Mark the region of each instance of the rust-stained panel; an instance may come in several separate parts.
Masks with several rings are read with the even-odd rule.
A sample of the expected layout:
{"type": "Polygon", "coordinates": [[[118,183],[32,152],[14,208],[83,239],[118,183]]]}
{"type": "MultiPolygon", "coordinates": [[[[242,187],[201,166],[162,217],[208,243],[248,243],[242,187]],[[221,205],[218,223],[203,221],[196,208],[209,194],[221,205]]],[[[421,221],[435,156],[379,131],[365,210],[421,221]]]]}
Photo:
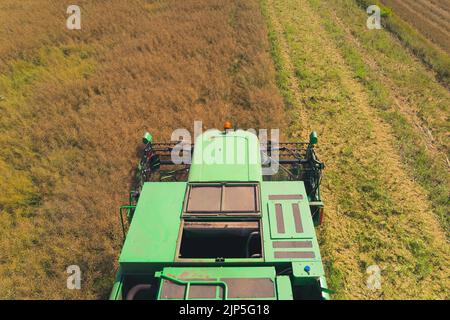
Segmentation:
{"type": "Polygon", "coordinates": [[[310,241],[275,241],[272,243],[273,247],[274,248],[312,248],[312,242],[310,241]]]}
{"type": "Polygon", "coordinates": [[[216,297],[216,291],[218,286],[216,285],[191,285],[189,291],[189,299],[215,299],[216,297]]]}
{"type": "Polygon", "coordinates": [[[275,297],[275,289],[273,280],[269,278],[222,278],[221,280],[227,284],[228,288],[228,298],[270,298],[275,297]]]}
{"type": "MultiPolygon", "coordinates": [[[[191,299],[215,299],[216,297],[216,291],[218,286],[217,285],[205,284],[191,284],[189,289],[189,293],[188,298],[191,299]]],[[[188,280],[189,281],[214,281],[217,279],[207,278],[193,278],[188,280]]]]}
{"type": "Polygon", "coordinates": [[[223,229],[230,230],[236,229],[239,230],[254,229],[255,231],[259,230],[259,221],[184,221],[184,230],[208,230],[212,229],[217,230],[223,229]]]}
{"type": "Polygon", "coordinates": [[[299,194],[292,194],[290,195],[269,195],[269,200],[302,200],[303,198],[303,196],[299,194]]]}
{"type": "Polygon", "coordinates": [[[190,188],[189,195],[187,210],[189,212],[220,212],[221,206],[221,199],[222,187],[219,185],[215,186],[193,186],[190,188]]]}
{"type": "Polygon", "coordinates": [[[241,186],[226,186],[223,191],[223,206],[222,211],[231,212],[257,212],[256,195],[256,187],[253,185],[243,185],[241,186]]]}
{"type": "Polygon", "coordinates": [[[251,184],[197,184],[191,185],[188,191],[185,208],[185,212],[190,213],[250,213],[258,213],[260,209],[259,206],[259,189],[257,185],[253,183],[251,184]]]}
{"type": "Polygon", "coordinates": [[[285,233],[285,228],[283,212],[282,205],[277,203],[278,204],[275,204],[276,219],[277,225],[277,232],[280,233],[285,233]]]}
{"type": "Polygon", "coordinates": [[[300,211],[298,203],[293,203],[292,206],[292,210],[294,219],[295,229],[297,233],[303,233],[303,226],[300,211]]]}
{"type": "MultiPolygon", "coordinates": [[[[189,290],[189,299],[212,299],[216,298],[216,293],[217,285],[205,284],[191,284],[189,290]]],[[[186,285],[181,285],[176,283],[169,280],[164,279],[162,291],[161,298],[168,299],[183,299],[185,294],[186,285]]],[[[214,281],[217,279],[201,278],[194,278],[186,279],[183,277],[179,277],[184,281],[214,281]]]]}
{"type": "Polygon", "coordinates": [[[171,281],[165,280],[164,278],[163,283],[163,285],[161,294],[161,298],[166,299],[182,299],[184,298],[186,286],[184,285],[177,284],[171,281]]]}
{"type": "Polygon", "coordinates": [[[315,253],[313,252],[303,252],[287,251],[283,252],[281,251],[277,251],[275,252],[274,253],[274,257],[278,259],[287,258],[305,258],[303,259],[311,258],[315,258],[315,253]]]}
{"type": "MultiPolygon", "coordinates": [[[[273,280],[270,278],[222,278],[220,280],[226,283],[228,288],[228,298],[271,298],[275,297],[275,288],[273,280]]],[[[190,286],[188,299],[212,299],[216,298],[217,287],[219,289],[219,297],[223,298],[223,289],[220,285],[203,284],[191,284],[190,286]]],[[[161,299],[183,299],[185,294],[186,286],[174,283],[174,282],[164,279],[161,295],[161,299]]],[[[213,281],[216,279],[182,279],[185,281],[213,281]]]]}

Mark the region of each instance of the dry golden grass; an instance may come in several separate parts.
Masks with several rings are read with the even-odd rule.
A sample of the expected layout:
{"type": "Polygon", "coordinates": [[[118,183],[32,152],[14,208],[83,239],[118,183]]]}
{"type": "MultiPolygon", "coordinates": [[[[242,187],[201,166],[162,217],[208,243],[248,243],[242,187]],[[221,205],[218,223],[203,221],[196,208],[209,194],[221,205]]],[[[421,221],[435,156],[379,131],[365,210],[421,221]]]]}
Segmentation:
{"type": "Polygon", "coordinates": [[[125,201],[137,159],[137,150],[142,133],[147,129],[159,140],[169,139],[173,129],[183,127],[192,130],[193,120],[203,120],[205,127],[219,127],[226,118],[243,127],[284,127],[283,104],[274,83],[275,76],[268,50],[265,25],[256,1],[221,0],[149,1],[140,0],[76,1],[82,9],[82,31],[68,31],[65,27],[65,6],[61,1],[3,0],[0,4],[0,97],[0,129],[0,298],[103,298],[107,296],[112,284],[121,243],[117,209],[125,201]],[[82,290],[66,290],[66,266],[78,264],[82,270],[82,290]]]}

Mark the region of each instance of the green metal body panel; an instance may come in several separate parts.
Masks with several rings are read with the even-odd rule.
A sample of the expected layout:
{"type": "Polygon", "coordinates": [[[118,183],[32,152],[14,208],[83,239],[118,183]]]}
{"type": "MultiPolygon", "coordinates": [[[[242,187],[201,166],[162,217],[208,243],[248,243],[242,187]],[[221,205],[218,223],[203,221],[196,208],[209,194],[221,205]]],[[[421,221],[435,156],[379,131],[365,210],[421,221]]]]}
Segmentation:
{"type": "Polygon", "coordinates": [[[266,261],[321,261],[320,252],[315,233],[314,225],[312,220],[307,197],[303,182],[295,181],[287,181],[281,182],[276,181],[272,182],[262,182],[261,187],[261,192],[264,246],[266,261]],[[274,258],[274,242],[291,242],[296,240],[307,241],[311,241],[312,247],[298,248],[280,248],[275,251],[287,252],[292,251],[299,252],[313,252],[316,258],[303,258],[299,259],[291,258],[274,258]],[[285,231],[281,233],[277,231],[277,226],[276,207],[277,205],[281,206],[285,231]],[[294,215],[293,204],[297,204],[299,209],[300,219],[303,231],[297,233],[294,215]],[[303,199],[295,200],[269,200],[269,196],[275,196],[278,195],[299,195],[303,199]]]}
{"type": "Polygon", "coordinates": [[[293,300],[292,286],[291,281],[289,276],[277,276],[276,279],[277,292],[278,296],[278,300],[293,300]]]}
{"type": "MultiPolygon", "coordinates": [[[[110,299],[123,299],[122,286],[126,276],[140,276],[146,281],[151,278],[163,283],[166,276],[181,285],[186,285],[186,281],[200,278],[218,282],[225,278],[270,278],[274,285],[276,295],[269,299],[294,299],[293,289],[297,286],[301,286],[319,282],[322,289],[322,298],[329,299],[319,247],[305,187],[303,181],[263,181],[258,137],[248,132],[239,130],[228,134],[215,130],[205,133],[197,138],[188,182],[146,182],[143,186],[119,259],[120,269],[110,299]],[[263,258],[229,258],[222,260],[200,258],[181,261],[176,258],[181,226],[184,218],[183,211],[186,192],[191,182],[253,182],[258,184],[261,215],[255,217],[261,222],[263,258]],[[226,164],[226,157],[231,151],[236,155],[239,147],[244,154],[244,164],[226,164]],[[223,156],[223,163],[211,163],[199,160],[204,152],[223,156]],[[212,151],[212,141],[220,140],[231,143],[218,144],[224,149],[212,151]],[[276,273],[285,269],[293,270],[289,276],[276,273]]],[[[220,288],[221,284],[217,284],[217,293],[212,299],[222,299],[220,288]]],[[[226,219],[231,217],[216,217],[209,220],[226,219]]],[[[161,285],[156,298],[161,299],[161,285]]],[[[184,298],[190,298],[188,293],[184,298]]]]}
{"type": "Polygon", "coordinates": [[[123,300],[122,293],[123,282],[122,279],[122,271],[120,266],[116,276],[114,284],[109,297],[110,300],[123,300]]]}
{"type": "Polygon", "coordinates": [[[210,130],[197,137],[195,145],[192,164],[190,169],[189,182],[209,182],[214,181],[218,182],[233,181],[262,181],[262,174],[260,154],[260,147],[258,139],[255,135],[247,131],[239,130],[226,134],[218,130],[210,130]]]}
{"type": "Polygon", "coordinates": [[[130,226],[120,257],[119,261],[125,271],[134,270],[147,266],[141,264],[159,264],[161,265],[173,263],[175,254],[183,202],[186,189],[186,182],[150,182],[145,183],[134,214],[133,220],[130,226]]]}

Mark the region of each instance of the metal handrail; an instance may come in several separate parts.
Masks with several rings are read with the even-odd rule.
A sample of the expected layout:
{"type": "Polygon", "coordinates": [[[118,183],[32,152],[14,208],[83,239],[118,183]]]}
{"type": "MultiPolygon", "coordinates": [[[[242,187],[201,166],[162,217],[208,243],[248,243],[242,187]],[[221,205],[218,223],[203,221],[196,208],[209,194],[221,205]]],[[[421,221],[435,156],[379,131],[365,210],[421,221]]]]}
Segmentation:
{"type": "Polygon", "coordinates": [[[136,205],[123,205],[119,208],[120,220],[122,228],[123,237],[123,241],[125,241],[126,234],[125,230],[125,226],[123,218],[122,210],[127,209],[128,211],[127,217],[128,215],[129,217],[129,213],[131,209],[135,209],[136,207],[136,205]]]}

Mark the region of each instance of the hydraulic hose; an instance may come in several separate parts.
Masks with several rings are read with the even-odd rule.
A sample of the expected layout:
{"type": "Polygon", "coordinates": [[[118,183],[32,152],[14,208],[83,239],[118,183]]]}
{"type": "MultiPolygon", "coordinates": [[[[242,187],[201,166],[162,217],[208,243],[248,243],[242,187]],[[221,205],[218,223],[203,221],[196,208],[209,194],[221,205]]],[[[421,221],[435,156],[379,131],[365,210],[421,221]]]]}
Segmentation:
{"type": "Polygon", "coordinates": [[[151,286],[150,284],[139,284],[137,285],[136,285],[130,289],[126,297],[126,300],[134,300],[135,297],[137,293],[144,290],[148,290],[152,287],[151,286]]]}
{"type": "Polygon", "coordinates": [[[259,231],[254,231],[250,233],[247,239],[246,248],[246,257],[251,257],[250,254],[250,242],[254,236],[259,235],[259,231]]]}

